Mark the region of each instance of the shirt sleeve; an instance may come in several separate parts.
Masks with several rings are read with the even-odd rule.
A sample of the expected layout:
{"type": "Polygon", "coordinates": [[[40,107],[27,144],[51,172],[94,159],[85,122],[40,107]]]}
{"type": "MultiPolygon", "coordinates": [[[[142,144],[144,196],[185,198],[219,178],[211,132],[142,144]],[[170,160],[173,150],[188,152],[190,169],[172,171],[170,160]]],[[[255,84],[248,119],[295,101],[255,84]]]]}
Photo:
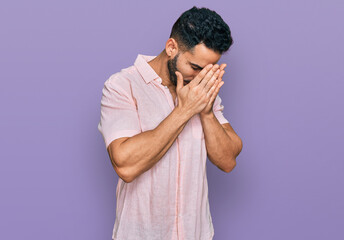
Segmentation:
{"type": "Polygon", "coordinates": [[[213,109],[214,114],[218,120],[220,124],[229,123],[229,121],[224,117],[223,112],[224,106],[221,104],[222,100],[219,96],[220,95],[217,95],[214,102],[213,109]]]}
{"type": "Polygon", "coordinates": [[[125,137],[130,137],[142,132],[141,129],[137,110],[136,105],[131,93],[131,88],[129,80],[114,73],[110,78],[105,81],[104,86],[102,91],[101,104],[101,111],[100,121],[98,124],[98,129],[102,135],[107,149],[112,141],[118,138],[125,137]]]}

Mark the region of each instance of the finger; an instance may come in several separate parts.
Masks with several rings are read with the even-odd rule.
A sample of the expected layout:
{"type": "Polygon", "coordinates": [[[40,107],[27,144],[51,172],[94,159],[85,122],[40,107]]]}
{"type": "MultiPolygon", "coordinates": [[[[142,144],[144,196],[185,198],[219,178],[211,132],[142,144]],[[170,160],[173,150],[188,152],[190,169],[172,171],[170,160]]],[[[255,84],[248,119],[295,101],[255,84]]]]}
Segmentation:
{"type": "Polygon", "coordinates": [[[222,70],[219,75],[218,78],[220,80],[222,80],[222,78],[225,72],[226,71],[222,70]]]}
{"type": "Polygon", "coordinates": [[[213,93],[209,101],[212,103],[214,102],[212,101],[214,101],[216,97],[219,92],[220,89],[224,83],[222,80],[221,82],[219,82],[215,88],[214,87],[213,93]]]}
{"type": "Polygon", "coordinates": [[[220,73],[220,69],[218,69],[211,78],[208,82],[204,88],[204,89],[207,93],[210,89],[215,83],[218,78],[220,73]]]}
{"type": "Polygon", "coordinates": [[[219,83],[222,81],[217,78],[215,82],[211,88],[209,92],[215,93],[214,92],[217,90],[219,83]]]}
{"type": "Polygon", "coordinates": [[[212,77],[219,67],[218,63],[217,65],[216,63],[213,68],[209,71],[201,81],[199,84],[200,88],[203,88],[201,89],[205,88],[205,87],[208,82],[212,77]]]}
{"type": "Polygon", "coordinates": [[[183,81],[183,77],[181,73],[177,71],[175,73],[177,77],[177,83],[176,90],[178,93],[180,89],[184,86],[183,81]]]}
{"type": "Polygon", "coordinates": [[[217,95],[219,92],[220,88],[224,85],[224,81],[220,81],[222,82],[219,82],[218,86],[217,86],[215,91],[217,95]]]}
{"type": "Polygon", "coordinates": [[[212,64],[208,64],[207,66],[202,69],[196,77],[193,80],[192,79],[188,85],[191,87],[197,86],[199,83],[204,77],[213,66],[212,64]]]}
{"type": "Polygon", "coordinates": [[[216,74],[217,76],[218,77],[214,80],[210,80],[206,86],[206,88],[205,86],[206,91],[210,91],[209,90],[212,86],[213,85],[217,86],[219,82],[220,83],[222,81],[222,77],[225,72],[224,70],[217,69],[219,70],[216,70],[221,72],[219,74],[215,73],[213,76],[213,78],[216,74]]]}
{"type": "Polygon", "coordinates": [[[224,70],[224,68],[228,65],[224,63],[222,65],[221,63],[220,69],[223,70],[224,70]]]}
{"type": "Polygon", "coordinates": [[[210,89],[207,94],[207,98],[209,98],[209,102],[211,103],[211,100],[214,93],[216,89],[217,85],[218,84],[214,84],[210,89]]]}

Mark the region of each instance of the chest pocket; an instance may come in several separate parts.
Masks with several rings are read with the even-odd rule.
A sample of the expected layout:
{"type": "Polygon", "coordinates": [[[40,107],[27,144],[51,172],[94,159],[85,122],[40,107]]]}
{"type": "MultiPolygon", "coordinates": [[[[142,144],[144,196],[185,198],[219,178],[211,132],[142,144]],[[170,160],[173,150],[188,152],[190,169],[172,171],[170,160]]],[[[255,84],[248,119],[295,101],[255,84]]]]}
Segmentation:
{"type": "Polygon", "coordinates": [[[204,134],[202,125],[199,114],[195,114],[190,120],[191,122],[192,130],[192,134],[194,138],[199,139],[204,139],[204,134]]]}

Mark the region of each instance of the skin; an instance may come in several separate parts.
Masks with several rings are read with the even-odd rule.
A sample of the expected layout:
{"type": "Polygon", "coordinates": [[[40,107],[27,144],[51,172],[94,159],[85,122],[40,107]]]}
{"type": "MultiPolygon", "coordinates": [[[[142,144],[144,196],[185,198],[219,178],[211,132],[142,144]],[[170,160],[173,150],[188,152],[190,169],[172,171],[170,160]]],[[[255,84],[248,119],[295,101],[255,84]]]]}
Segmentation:
{"type": "Polygon", "coordinates": [[[158,56],[148,63],[153,69],[162,79],[162,84],[168,87],[173,98],[174,99],[178,98],[178,103],[170,114],[154,129],[146,131],[131,137],[125,137],[113,140],[107,149],[113,166],[118,175],[126,182],[131,182],[138,176],[152,167],[161,159],[171,146],[185,126],[189,119],[196,114],[200,114],[201,121],[204,133],[206,147],[209,160],[216,166],[223,171],[229,173],[236,165],[236,158],[242,150],[242,142],[229,123],[220,124],[212,111],[214,102],[219,90],[224,83],[222,78],[226,64],[217,65],[221,55],[208,48],[203,44],[196,45],[193,49],[183,52],[179,47],[175,39],[169,38],[166,43],[165,48],[158,56]],[[149,146],[146,145],[147,141],[151,143],[149,146]],[[156,148],[148,147],[152,145],[156,148]]]}

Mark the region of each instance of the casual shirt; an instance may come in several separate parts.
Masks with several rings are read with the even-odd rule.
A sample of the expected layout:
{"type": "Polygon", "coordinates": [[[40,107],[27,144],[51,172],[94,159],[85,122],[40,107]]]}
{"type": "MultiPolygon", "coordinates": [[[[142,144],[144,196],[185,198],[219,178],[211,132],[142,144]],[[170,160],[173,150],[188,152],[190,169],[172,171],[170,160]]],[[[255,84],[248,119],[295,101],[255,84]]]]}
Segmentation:
{"type": "MultiPolygon", "coordinates": [[[[112,238],[116,240],[208,240],[213,239],[214,231],[208,200],[208,187],[206,171],[206,163],[207,155],[204,134],[199,114],[195,114],[187,123],[167,152],[153,167],[135,178],[132,182],[126,183],[119,177],[116,190],[116,215],[112,238]]],[[[104,83],[101,100],[101,115],[98,130],[102,133],[106,149],[113,140],[123,137],[131,137],[145,131],[154,129],[170,114],[177,104],[178,100],[174,100],[168,88],[162,84],[162,79],[151,67],[148,62],[157,56],[138,55],[133,65],[111,75],[104,83]]],[[[223,115],[223,105],[221,105],[221,99],[218,94],[213,105],[213,111],[220,124],[229,123],[223,115]]],[[[146,148],[155,148],[150,142],[146,142],[146,148]]]]}

